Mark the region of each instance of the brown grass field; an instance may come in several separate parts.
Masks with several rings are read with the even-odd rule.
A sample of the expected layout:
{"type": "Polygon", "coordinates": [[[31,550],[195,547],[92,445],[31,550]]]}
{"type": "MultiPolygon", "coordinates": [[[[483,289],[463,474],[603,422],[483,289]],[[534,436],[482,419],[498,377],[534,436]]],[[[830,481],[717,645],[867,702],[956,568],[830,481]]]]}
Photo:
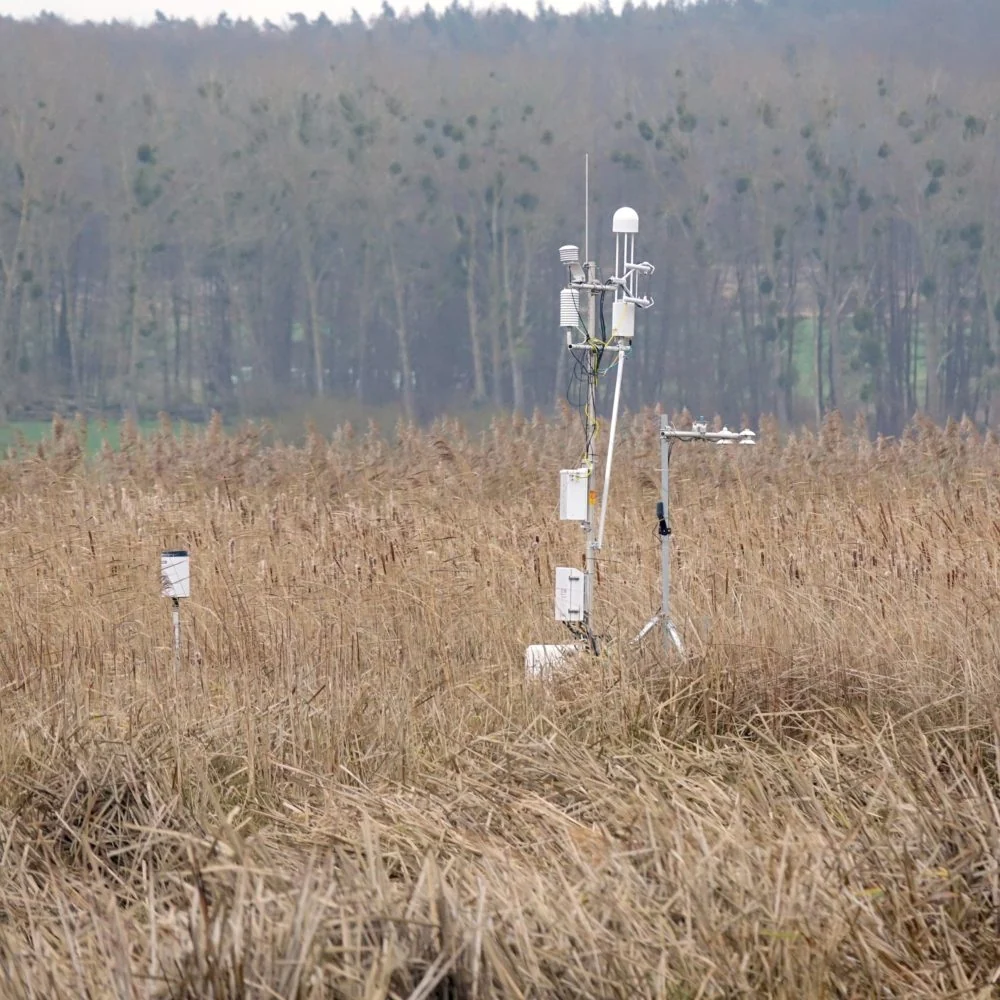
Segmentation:
{"type": "MultiPolygon", "coordinates": [[[[554,565],[583,563],[581,529],[558,521],[558,470],[578,458],[580,426],[569,419],[505,421],[474,439],[449,422],[384,438],[344,430],[299,448],[264,447],[255,429],[136,439],[83,463],[77,426],[58,423],[41,451],[0,462],[0,998],[307,998],[451,1000],[470,998],[997,997],[1000,980],[1000,444],[964,426],[916,426],[900,442],[872,442],[830,419],[820,434],[781,439],[766,425],[758,449],[677,446],[671,462],[676,613],[689,655],[667,656],[655,633],[637,650],[620,641],[548,684],[524,678],[524,646],[567,637],[551,616],[554,565]],[[182,546],[192,550],[193,598],[183,603],[184,656],[174,671],[169,602],[159,595],[159,551],[182,546]]],[[[628,638],[658,607],[656,416],[631,415],[622,428],[595,614],[610,636],[628,638]]]]}

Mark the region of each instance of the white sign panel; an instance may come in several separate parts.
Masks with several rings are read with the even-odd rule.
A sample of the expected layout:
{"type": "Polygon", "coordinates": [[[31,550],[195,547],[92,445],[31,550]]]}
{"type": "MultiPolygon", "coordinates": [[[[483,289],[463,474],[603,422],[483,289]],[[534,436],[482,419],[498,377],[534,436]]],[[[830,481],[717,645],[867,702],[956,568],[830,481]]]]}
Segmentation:
{"type": "Polygon", "coordinates": [[[190,598],[190,561],[188,552],[184,550],[161,552],[161,570],[162,592],[163,596],[173,598],[190,598]]]}

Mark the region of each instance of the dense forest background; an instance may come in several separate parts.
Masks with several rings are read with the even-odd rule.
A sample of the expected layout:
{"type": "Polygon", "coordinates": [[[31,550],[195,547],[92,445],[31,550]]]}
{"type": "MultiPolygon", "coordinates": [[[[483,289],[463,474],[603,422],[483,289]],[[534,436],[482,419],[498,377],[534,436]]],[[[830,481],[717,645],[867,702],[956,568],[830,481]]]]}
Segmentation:
{"type": "Polygon", "coordinates": [[[814,422],[832,408],[866,413],[874,430],[895,434],[917,410],[996,423],[1000,394],[1000,63],[1000,3],[988,0],[777,0],[705,3],[594,9],[562,17],[540,5],[534,18],[510,11],[399,14],[386,2],[377,20],[339,23],[292,14],[287,28],[220,17],[209,27],[160,17],[150,27],[0,20],[0,416],[66,410],[262,414],[306,397],[330,397],[426,418],[445,411],[548,408],[565,396],[570,366],[557,325],[561,243],[583,243],[583,153],[591,153],[591,257],[613,264],[609,217],[620,203],[640,212],[639,254],[658,266],[648,288],[657,306],[640,317],[626,393],[630,407],[659,402],[737,420],[771,412],[787,423],[814,422]]]}

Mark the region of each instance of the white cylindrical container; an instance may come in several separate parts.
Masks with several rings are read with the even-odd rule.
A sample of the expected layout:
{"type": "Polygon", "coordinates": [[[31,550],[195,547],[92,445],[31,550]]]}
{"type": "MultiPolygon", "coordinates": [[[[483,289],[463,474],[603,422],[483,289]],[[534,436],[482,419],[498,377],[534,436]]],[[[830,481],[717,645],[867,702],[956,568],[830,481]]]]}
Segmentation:
{"type": "Polygon", "coordinates": [[[527,646],[525,658],[525,672],[527,677],[544,680],[551,679],[560,667],[568,666],[566,661],[570,658],[580,654],[582,649],[579,645],[571,644],[536,644],[527,646]]]}

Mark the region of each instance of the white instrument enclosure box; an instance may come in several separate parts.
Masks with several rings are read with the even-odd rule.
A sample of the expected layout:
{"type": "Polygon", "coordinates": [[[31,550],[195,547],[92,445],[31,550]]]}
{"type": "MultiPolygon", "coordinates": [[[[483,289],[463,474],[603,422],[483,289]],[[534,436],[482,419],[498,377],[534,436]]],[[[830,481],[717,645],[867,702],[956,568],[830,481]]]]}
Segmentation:
{"type": "Polygon", "coordinates": [[[586,467],[560,470],[560,519],[584,522],[588,520],[588,497],[589,473],[586,467]]]}
{"type": "Polygon", "coordinates": [[[635,302],[620,300],[613,303],[612,314],[612,338],[617,337],[627,340],[633,340],[635,329],[635,302]]]}
{"type": "Polygon", "coordinates": [[[556,572],[555,605],[555,620],[566,622],[582,622],[584,618],[585,576],[583,572],[575,568],[557,567],[556,572]]]}

